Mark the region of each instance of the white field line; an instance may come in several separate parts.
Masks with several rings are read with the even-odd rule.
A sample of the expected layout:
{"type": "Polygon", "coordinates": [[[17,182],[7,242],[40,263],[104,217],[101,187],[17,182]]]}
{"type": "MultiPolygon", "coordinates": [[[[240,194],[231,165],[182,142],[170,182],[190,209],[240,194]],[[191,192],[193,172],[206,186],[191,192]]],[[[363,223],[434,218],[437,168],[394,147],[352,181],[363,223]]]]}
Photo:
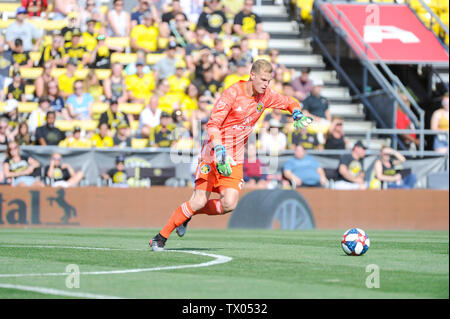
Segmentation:
{"type": "MultiPolygon", "coordinates": [[[[139,268],[119,270],[101,271],[80,272],[80,275],[101,275],[122,274],[143,272],[167,270],[193,268],[206,267],[229,262],[233,258],[226,256],[195,251],[181,250],[166,250],[162,252],[176,252],[192,254],[214,258],[214,260],[198,264],[192,264],[145,268],[139,268]]],[[[0,245],[0,248],[4,247],[13,248],[27,247],[36,248],[58,248],[69,249],[92,250],[104,250],[108,251],[117,250],[149,250],[147,249],[121,249],[111,248],[89,247],[54,246],[42,246],[44,245],[37,246],[29,245],[31,246],[19,245],[0,245]]],[[[67,272],[63,272],[59,273],[39,273],[17,274],[0,274],[0,278],[25,277],[48,276],[66,276],[72,274],[67,272]]],[[[157,253],[162,253],[160,252],[154,252],[157,253]]]]}
{"type": "Polygon", "coordinates": [[[121,299],[120,297],[94,294],[79,292],[72,292],[50,288],[19,285],[7,284],[0,284],[0,288],[4,288],[11,289],[26,291],[34,292],[42,294],[53,295],[68,297],[86,298],[93,299],[121,299]]]}

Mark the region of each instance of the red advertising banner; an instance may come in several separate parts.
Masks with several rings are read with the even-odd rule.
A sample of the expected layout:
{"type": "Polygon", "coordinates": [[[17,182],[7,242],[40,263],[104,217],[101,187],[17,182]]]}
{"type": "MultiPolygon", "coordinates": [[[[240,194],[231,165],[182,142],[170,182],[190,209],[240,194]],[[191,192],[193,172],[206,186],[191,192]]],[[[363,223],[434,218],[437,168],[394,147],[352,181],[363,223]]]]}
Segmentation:
{"type": "Polygon", "coordinates": [[[389,4],[370,4],[324,3],[322,8],[333,23],[339,22],[346,33],[350,44],[358,54],[365,52],[370,60],[376,62],[377,58],[366,46],[370,46],[384,63],[393,63],[414,64],[418,63],[431,64],[449,64],[449,54],[431,31],[426,28],[407,5],[389,4]]]}

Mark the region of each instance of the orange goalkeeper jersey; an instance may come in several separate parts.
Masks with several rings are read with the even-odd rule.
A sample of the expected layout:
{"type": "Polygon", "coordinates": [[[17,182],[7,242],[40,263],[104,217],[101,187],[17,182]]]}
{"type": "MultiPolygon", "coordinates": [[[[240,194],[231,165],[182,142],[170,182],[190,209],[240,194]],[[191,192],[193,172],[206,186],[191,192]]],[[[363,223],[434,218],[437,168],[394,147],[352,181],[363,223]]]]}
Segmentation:
{"type": "Polygon", "coordinates": [[[245,146],[249,136],[252,132],[254,126],[263,113],[266,108],[270,108],[293,111],[295,108],[301,109],[300,104],[292,98],[285,96],[269,88],[265,90],[264,94],[260,94],[256,96],[250,96],[246,93],[245,88],[247,81],[239,81],[224,91],[214,106],[209,120],[207,124],[207,129],[208,137],[205,139],[200,156],[203,161],[210,163],[214,162],[214,153],[211,141],[212,132],[214,128],[220,131],[221,144],[226,148],[227,155],[231,156],[237,164],[243,163],[245,146]]]}

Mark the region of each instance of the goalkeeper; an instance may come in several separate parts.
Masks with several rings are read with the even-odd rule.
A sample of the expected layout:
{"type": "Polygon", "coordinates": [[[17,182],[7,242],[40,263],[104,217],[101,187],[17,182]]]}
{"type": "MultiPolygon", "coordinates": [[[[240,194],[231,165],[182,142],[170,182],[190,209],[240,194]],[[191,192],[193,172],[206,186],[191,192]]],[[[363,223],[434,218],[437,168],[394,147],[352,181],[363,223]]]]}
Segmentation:
{"type": "Polygon", "coordinates": [[[302,114],[301,107],[298,102],[273,90],[269,86],[273,72],[272,65],[264,60],[258,60],[253,63],[248,81],[241,81],[226,89],[216,102],[207,125],[208,137],[202,147],[195,177],[195,189],[191,198],[179,206],[173,213],[167,223],[159,233],[149,241],[153,251],[163,250],[167,239],[175,228],[179,236],[185,235],[187,224],[192,216],[199,214],[220,215],[233,211],[236,207],[243,184],[243,168],[245,144],[256,123],[266,108],[287,110],[292,113],[296,130],[311,123],[312,119],[302,114]],[[220,199],[209,199],[212,192],[220,194],[220,199]]]}

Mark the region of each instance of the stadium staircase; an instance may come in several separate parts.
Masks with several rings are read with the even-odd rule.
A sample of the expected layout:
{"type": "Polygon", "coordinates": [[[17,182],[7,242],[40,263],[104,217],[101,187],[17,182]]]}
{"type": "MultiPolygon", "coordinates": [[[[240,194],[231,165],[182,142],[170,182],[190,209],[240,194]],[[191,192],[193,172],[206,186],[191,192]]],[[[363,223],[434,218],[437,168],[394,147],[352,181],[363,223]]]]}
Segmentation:
{"type": "MultiPolygon", "coordinates": [[[[284,65],[288,68],[296,70],[296,76],[299,76],[301,67],[310,67],[312,71],[309,78],[319,78],[323,80],[324,84],[322,95],[328,99],[330,103],[330,111],[333,116],[340,116],[344,118],[344,130],[346,135],[352,144],[359,139],[365,139],[366,133],[370,129],[375,128],[375,122],[365,120],[365,115],[363,111],[363,105],[358,103],[353,103],[349,88],[345,86],[341,86],[339,82],[335,71],[327,69],[322,55],[314,54],[311,45],[311,37],[302,34],[297,21],[291,19],[285,6],[283,5],[274,5],[272,0],[261,0],[261,6],[254,6],[254,11],[261,16],[263,23],[263,29],[270,34],[270,38],[268,46],[269,49],[276,49],[280,52],[278,62],[284,65]]],[[[368,147],[372,149],[378,149],[385,144],[389,144],[389,140],[385,139],[372,139],[368,147]]]]}

